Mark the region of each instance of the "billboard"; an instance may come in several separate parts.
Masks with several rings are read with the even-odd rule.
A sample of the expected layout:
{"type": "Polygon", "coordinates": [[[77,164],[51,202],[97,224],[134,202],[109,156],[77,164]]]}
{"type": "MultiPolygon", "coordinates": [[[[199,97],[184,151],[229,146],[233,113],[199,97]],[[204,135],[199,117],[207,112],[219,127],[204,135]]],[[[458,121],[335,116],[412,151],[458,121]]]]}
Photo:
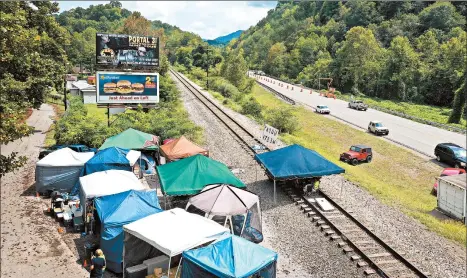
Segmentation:
{"type": "Polygon", "coordinates": [[[97,104],[121,104],[140,103],[153,104],[159,102],[159,77],[158,73],[137,73],[115,72],[97,72],[96,74],[97,104]]]}
{"type": "Polygon", "coordinates": [[[96,61],[97,65],[116,66],[128,65],[129,66],[159,67],[159,38],[151,36],[138,36],[115,34],[108,34],[96,33],[96,61]]]}

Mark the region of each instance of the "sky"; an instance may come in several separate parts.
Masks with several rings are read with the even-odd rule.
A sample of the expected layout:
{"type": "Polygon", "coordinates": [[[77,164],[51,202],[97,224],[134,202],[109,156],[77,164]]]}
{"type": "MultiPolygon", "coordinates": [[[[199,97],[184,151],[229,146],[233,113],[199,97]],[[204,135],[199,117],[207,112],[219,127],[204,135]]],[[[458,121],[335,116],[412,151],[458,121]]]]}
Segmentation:
{"type": "MultiPolygon", "coordinates": [[[[158,20],[178,27],[185,31],[189,31],[198,34],[204,39],[212,39],[240,30],[245,30],[254,25],[267,15],[268,10],[273,9],[276,5],[277,1],[121,1],[123,7],[131,11],[139,11],[142,15],[151,20],[158,20]]],[[[104,4],[110,1],[58,1],[61,11],[67,10],[78,7],[86,8],[91,5],[104,4]]]]}

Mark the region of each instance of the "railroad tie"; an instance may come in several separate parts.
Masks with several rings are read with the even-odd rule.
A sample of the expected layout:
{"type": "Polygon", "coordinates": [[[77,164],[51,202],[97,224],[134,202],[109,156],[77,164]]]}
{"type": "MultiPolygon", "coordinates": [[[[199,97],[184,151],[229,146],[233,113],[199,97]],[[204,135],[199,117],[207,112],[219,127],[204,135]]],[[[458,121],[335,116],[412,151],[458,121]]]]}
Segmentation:
{"type": "Polygon", "coordinates": [[[313,210],[309,207],[303,209],[303,213],[309,213],[313,210]]]}
{"type": "Polygon", "coordinates": [[[357,245],[362,245],[374,243],[371,241],[355,241],[354,243],[357,245]]]}
{"type": "Polygon", "coordinates": [[[361,257],[357,255],[353,255],[352,257],[351,255],[351,260],[354,261],[360,260],[361,258],[361,257]]]}
{"type": "Polygon", "coordinates": [[[341,232],[345,234],[353,233],[357,232],[361,232],[361,230],[359,229],[349,229],[347,230],[342,230],[341,232]]]}
{"type": "Polygon", "coordinates": [[[308,211],[310,212],[307,212],[307,216],[310,217],[314,216],[315,214],[316,216],[316,213],[312,211],[308,211]]]}
{"type": "Polygon", "coordinates": [[[343,242],[338,242],[338,246],[341,248],[348,245],[346,244],[348,243],[341,241],[343,242]]]}
{"type": "Polygon", "coordinates": [[[363,267],[368,266],[368,263],[364,261],[360,261],[358,262],[357,263],[357,267],[363,267]]]}
{"type": "Polygon", "coordinates": [[[304,200],[298,200],[294,202],[296,203],[294,204],[299,205],[304,203],[304,200]]]}
{"type": "Polygon", "coordinates": [[[331,215],[327,216],[326,214],[326,218],[330,219],[341,218],[345,217],[345,216],[341,214],[339,215],[331,215]]]}
{"type": "Polygon", "coordinates": [[[354,251],[353,250],[353,249],[347,246],[343,248],[343,252],[346,254],[354,251]]]}
{"type": "Polygon", "coordinates": [[[337,235],[334,235],[330,237],[330,240],[334,241],[335,240],[341,239],[341,237],[337,235]]]}
{"type": "Polygon", "coordinates": [[[314,221],[318,221],[322,218],[316,216],[312,218],[313,223],[314,221]]]}
{"type": "Polygon", "coordinates": [[[402,267],[398,266],[400,267],[390,267],[382,269],[385,271],[383,272],[398,272],[407,270],[407,268],[406,267],[402,267]]]}
{"type": "Polygon", "coordinates": [[[387,264],[393,264],[401,262],[397,260],[386,260],[384,261],[378,261],[377,263],[378,265],[387,264]]]}
{"type": "Polygon", "coordinates": [[[374,270],[370,268],[366,269],[365,268],[364,274],[369,275],[377,273],[374,271],[376,270],[374,270]]]}
{"type": "Polygon", "coordinates": [[[331,228],[330,227],[329,225],[323,225],[321,226],[320,227],[321,231],[327,230],[331,228]]]}
{"type": "Polygon", "coordinates": [[[300,209],[303,210],[306,208],[310,208],[309,207],[307,204],[302,204],[301,206],[300,204],[300,209]]]}
{"type": "Polygon", "coordinates": [[[292,199],[295,203],[296,202],[300,201],[300,198],[296,197],[292,197],[292,199]]]}
{"type": "Polygon", "coordinates": [[[319,220],[316,222],[316,226],[320,226],[325,224],[326,222],[323,220],[319,220]]]}
{"type": "Polygon", "coordinates": [[[335,234],[335,232],[331,230],[329,230],[325,232],[326,237],[327,236],[335,234]]]}
{"type": "Polygon", "coordinates": [[[368,258],[375,258],[386,257],[391,256],[391,254],[386,252],[382,253],[379,253],[367,255],[368,258]]]}

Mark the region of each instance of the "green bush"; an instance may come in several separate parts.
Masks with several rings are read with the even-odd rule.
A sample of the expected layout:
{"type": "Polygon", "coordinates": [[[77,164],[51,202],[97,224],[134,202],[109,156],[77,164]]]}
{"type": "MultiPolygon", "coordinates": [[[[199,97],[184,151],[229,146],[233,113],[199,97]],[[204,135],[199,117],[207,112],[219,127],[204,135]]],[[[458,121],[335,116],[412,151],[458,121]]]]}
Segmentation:
{"type": "Polygon", "coordinates": [[[293,133],[299,129],[298,120],[293,110],[293,107],[286,106],[282,106],[278,108],[268,109],[266,113],[265,118],[266,123],[278,129],[282,133],[286,132],[287,133],[293,133]]]}
{"type": "Polygon", "coordinates": [[[262,113],[261,115],[262,110],[262,106],[259,103],[254,97],[251,97],[249,98],[241,104],[242,109],[241,112],[243,114],[250,115],[256,118],[262,118],[262,113]]]}
{"type": "Polygon", "coordinates": [[[218,77],[218,78],[213,79],[211,84],[210,82],[211,88],[217,91],[224,97],[229,98],[233,98],[236,96],[240,95],[240,93],[238,89],[233,85],[223,78],[218,77]]]}

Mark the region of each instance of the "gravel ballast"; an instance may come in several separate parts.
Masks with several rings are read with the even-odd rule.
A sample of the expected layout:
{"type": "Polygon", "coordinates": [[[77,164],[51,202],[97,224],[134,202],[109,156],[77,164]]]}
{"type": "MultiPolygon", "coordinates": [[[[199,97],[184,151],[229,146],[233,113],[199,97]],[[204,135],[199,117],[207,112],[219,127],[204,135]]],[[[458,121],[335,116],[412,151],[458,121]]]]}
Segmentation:
{"type": "MultiPolygon", "coordinates": [[[[192,95],[184,89],[183,85],[176,84],[183,93],[182,98],[192,120],[205,129],[206,147],[210,149],[211,157],[235,168],[240,168],[246,171],[238,176],[248,185],[248,189],[260,196],[263,213],[263,230],[266,240],[261,244],[279,252],[278,277],[364,277],[363,270],[358,269],[334,243],[329,241],[299,210],[279,189],[276,204],[272,202],[273,188],[261,169],[219,121],[192,95]]],[[[428,230],[424,225],[402,213],[399,209],[385,204],[375,198],[369,193],[355,184],[345,180],[343,176],[330,176],[322,179],[321,189],[345,209],[354,211],[353,215],[398,252],[405,252],[404,257],[419,267],[422,271],[430,273],[430,277],[465,277],[466,269],[466,251],[465,247],[442,237],[428,230]]],[[[261,134],[262,127],[251,119],[224,106],[224,110],[257,136],[261,134]]],[[[203,91],[206,96],[220,105],[214,97],[203,91]]],[[[197,84],[191,82],[195,87],[200,88],[197,84]]]]}
{"type": "MultiPolygon", "coordinates": [[[[279,253],[278,270],[278,277],[365,277],[362,269],[358,269],[334,242],[330,241],[290,200],[287,196],[278,189],[277,194],[277,204],[273,204],[273,186],[247,151],[243,149],[237,138],[227,130],[224,125],[191,94],[182,85],[176,83],[182,93],[182,99],[192,121],[204,128],[206,146],[209,150],[211,158],[218,160],[233,168],[239,168],[245,170],[237,176],[246,184],[249,190],[259,195],[261,201],[264,241],[260,244],[279,253]]],[[[241,115],[235,115],[241,118],[242,124],[246,125],[257,134],[260,130],[251,120],[241,115]]]]}

